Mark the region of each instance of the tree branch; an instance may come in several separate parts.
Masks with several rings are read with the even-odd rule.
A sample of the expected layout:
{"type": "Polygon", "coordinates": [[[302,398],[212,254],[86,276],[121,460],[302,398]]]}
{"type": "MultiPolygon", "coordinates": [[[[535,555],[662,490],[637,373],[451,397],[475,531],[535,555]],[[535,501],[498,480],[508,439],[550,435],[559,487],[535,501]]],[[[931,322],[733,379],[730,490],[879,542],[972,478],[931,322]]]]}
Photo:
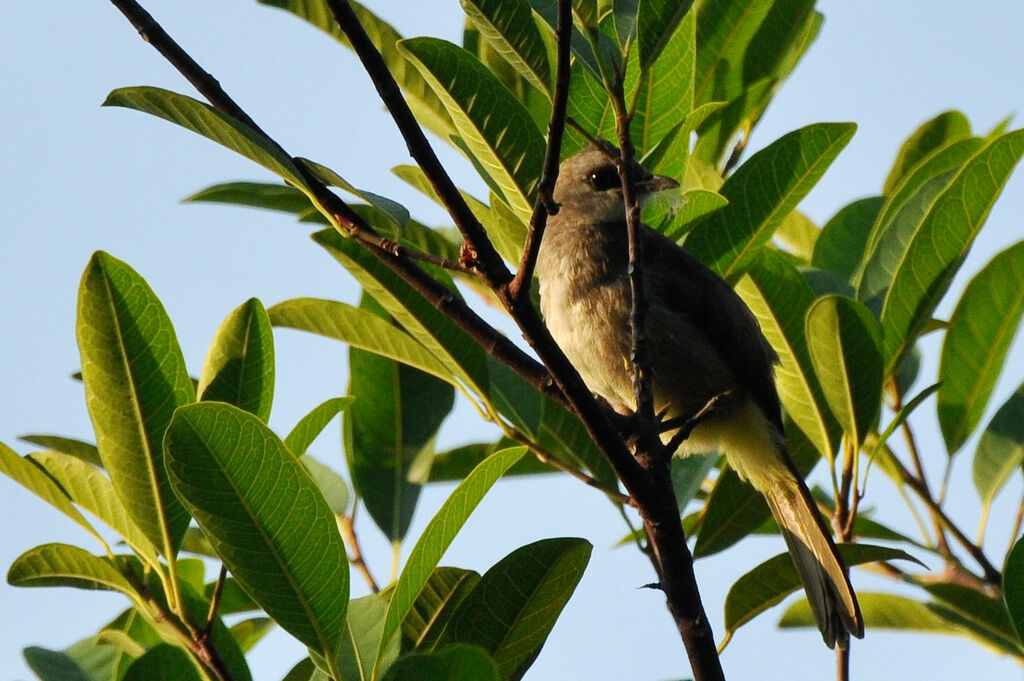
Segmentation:
{"type": "MultiPolygon", "coordinates": [[[[527,295],[514,300],[507,286],[512,277],[430,148],[375,47],[369,42],[347,4],[341,0],[327,0],[363,61],[387,108],[393,113],[413,156],[419,162],[466,239],[477,271],[496,293],[548,370],[541,366],[467,307],[465,303],[409,260],[397,256],[368,239],[359,239],[369,252],[471,336],[482,347],[542,391],[568,404],[576,413],[637,504],[650,542],[657,572],[671,612],[688,652],[695,678],[701,681],[724,679],[710,628],[699,599],[690,555],[685,540],[665,459],[639,452],[637,460],[627,451],[615,428],[546,329],[527,295]],[[551,391],[552,378],[561,392],[551,391]]],[[[217,109],[242,121],[287,155],[280,145],[260,130],[248,115],[223,92],[218,83],[181,49],[134,0],[110,0],[129,18],[146,40],[159,50],[217,109]]],[[[315,199],[343,232],[378,236],[343,200],[298,165],[315,199]]]]}
{"type": "Polygon", "coordinates": [[[528,296],[542,239],[548,216],[556,214],[559,208],[553,199],[554,186],[557,179],[563,135],[565,127],[571,70],[570,66],[572,19],[570,2],[559,2],[556,30],[557,50],[556,79],[550,120],[548,126],[548,137],[543,168],[536,199],[521,260],[515,276],[508,287],[510,298],[520,301],[528,296]]]}
{"type": "Polygon", "coordinates": [[[438,159],[401,93],[382,56],[366,33],[347,0],[326,0],[338,26],[346,36],[400,131],[411,156],[422,169],[472,251],[472,258],[485,281],[493,288],[506,284],[513,277],[488,238],[485,231],[438,159]]]}
{"type": "MultiPolygon", "coordinates": [[[[277,142],[266,134],[223,90],[216,79],[208,73],[171,38],[146,10],[133,0],[110,0],[129,20],[146,40],[161,54],[218,110],[239,120],[264,137],[267,142],[295,161],[306,182],[318,201],[348,237],[356,233],[379,237],[375,230],[363,220],[339,197],[328,189],[277,142]]],[[[540,390],[568,406],[567,402],[553,386],[547,370],[471,310],[466,303],[414,264],[373,243],[371,238],[361,238],[368,251],[410,285],[429,302],[450,317],[454,322],[498,360],[503,362],[540,390]]]]}

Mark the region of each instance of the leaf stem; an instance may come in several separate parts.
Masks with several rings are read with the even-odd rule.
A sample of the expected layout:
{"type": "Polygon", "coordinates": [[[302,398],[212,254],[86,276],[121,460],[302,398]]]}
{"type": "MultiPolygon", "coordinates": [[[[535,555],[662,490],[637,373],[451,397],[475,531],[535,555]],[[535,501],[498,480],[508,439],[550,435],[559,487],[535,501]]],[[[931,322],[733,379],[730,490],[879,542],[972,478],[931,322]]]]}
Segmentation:
{"type": "Polygon", "coordinates": [[[210,602],[206,623],[202,631],[208,636],[212,630],[217,614],[224,586],[227,576],[227,568],[222,563],[220,569],[219,574],[210,602]]]}
{"type": "Polygon", "coordinates": [[[349,561],[363,577],[373,593],[379,593],[381,589],[364,559],[359,540],[354,528],[357,504],[350,515],[345,517],[337,516],[339,529],[343,539],[349,551],[349,561]]]}

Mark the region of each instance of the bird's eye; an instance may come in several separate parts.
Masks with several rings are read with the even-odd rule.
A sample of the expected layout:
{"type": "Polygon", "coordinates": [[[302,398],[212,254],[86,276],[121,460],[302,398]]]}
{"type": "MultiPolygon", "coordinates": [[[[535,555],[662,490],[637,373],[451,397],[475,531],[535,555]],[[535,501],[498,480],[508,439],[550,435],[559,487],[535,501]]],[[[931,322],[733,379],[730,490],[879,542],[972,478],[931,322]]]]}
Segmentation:
{"type": "Polygon", "coordinates": [[[614,165],[609,164],[601,167],[595,170],[591,171],[587,178],[588,183],[592,185],[597,191],[603,191],[621,186],[621,183],[617,169],[614,165]]]}

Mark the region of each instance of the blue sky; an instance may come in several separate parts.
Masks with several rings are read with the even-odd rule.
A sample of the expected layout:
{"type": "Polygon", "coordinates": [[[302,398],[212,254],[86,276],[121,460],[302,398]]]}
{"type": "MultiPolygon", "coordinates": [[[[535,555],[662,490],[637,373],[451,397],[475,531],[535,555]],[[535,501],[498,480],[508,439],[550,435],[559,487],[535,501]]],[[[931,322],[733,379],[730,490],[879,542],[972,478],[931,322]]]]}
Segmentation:
{"type": "MultiPolygon", "coordinates": [[[[73,325],[78,282],[92,251],[104,249],[138,269],[162,299],[174,323],[189,366],[197,373],[213,332],[227,312],[254,295],[267,305],[301,295],[355,301],[353,281],[305,237],[309,230],[285,217],[246,209],[182,204],[180,199],[212,183],[238,179],[270,179],[261,169],[194,135],[137,112],[99,107],[109,90],[126,85],[154,84],[191,94],[189,87],[135,32],[108,2],[66,0],[52,3],[2,2],[0,145],[4,162],[0,205],[0,440],[24,453],[19,434],[56,433],[89,439],[90,429],[79,386],[68,377],[79,365],[73,325]]],[[[1023,107],[1024,4],[1014,0],[965,3],[948,0],[860,1],[824,0],[825,28],[754,134],[750,144],[757,149],[792,129],[817,121],[855,121],[860,127],[852,142],[800,207],[820,224],[846,202],[878,192],[901,141],[921,122],[950,107],[962,110],[982,134],[1023,107]]],[[[444,224],[444,216],[388,172],[391,167],[411,161],[352,54],[289,15],[248,2],[161,1],[145,5],[254,117],[292,153],[324,161],[358,185],[402,201],[424,222],[444,224]]],[[[503,483],[486,499],[444,561],[482,571],[516,547],[546,536],[584,536],[596,545],[590,567],[528,679],[580,678],[664,680],[685,675],[685,656],[657,593],[636,588],[652,580],[650,566],[633,550],[610,548],[624,534],[620,518],[599,495],[570,480],[550,477],[503,483]]],[[[125,606],[119,596],[62,589],[15,589],[0,583],[0,679],[29,679],[20,651],[26,644],[60,648],[90,634],[125,606]]],[[[853,650],[853,679],[915,674],[932,680],[1019,676],[1020,667],[961,639],[870,632],[853,650]]],[[[346,389],[345,351],[340,345],[290,332],[277,333],[277,392],[271,426],[285,433],[308,409],[346,389]]],[[[779,632],[774,611],[739,632],[722,659],[730,678],[829,679],[834,660],[814,631],[779,632]]],[[[80,530],[9,480],[0,478],[0,567],[39,542],[63,541],[98,550],[80,530]]],[[[696,565],[706,607],[720,636],[722,600],[733,580],[762,559],[783,549],[778,539],[757,539],[696,565]]],[[[970,273],[1024,234],[1024,173],[1012,177],[963,269],[970,273]]],[[[368,3],[406,35],[431,34],[458,41],[463,21],[456,2],[402,3],[392,0],[368,3]]],[[[276,681],[303,654],[300,645],[276,631],[249,657],[257,681],[276,681]]],[[[969,480],[969,458],[965,454],[954,469],[950,506],[973,529],[978,505],[969,480]]],[[[995,507],[988,534],[994,553],[1003,550],[1021,486],[1018,479],[995,507]]],[[[493,433],[463,406],[444,427],[444,445],[484,439],[493,433]]],[[[360,525],[372,566],[386,576],[391,551],[366,523],[360,525]]],[[[1023,378],[1024,354],[1018,342],[1009,361],[1016,375],[999,384],[993,403],[1000,404],[1023,378]]],[[[909,531],[913,526],[877,475],[878,504],[909,531]]],[[[336,430],[330,431],[312,450],[323,460],[341,463],[336,430]]],[[[447,489],[425,493],[412,532],[422,529],[447,489]]],[[[925,457],[939,466],[945,456],[932,428],[924,427],[925,457]]],[[[467,163],[444,151],[462,184],[479,188],[467,163]]],[[[863,589],[892,589],[887,583],[855,571],[854,585],[863,589]]]]}

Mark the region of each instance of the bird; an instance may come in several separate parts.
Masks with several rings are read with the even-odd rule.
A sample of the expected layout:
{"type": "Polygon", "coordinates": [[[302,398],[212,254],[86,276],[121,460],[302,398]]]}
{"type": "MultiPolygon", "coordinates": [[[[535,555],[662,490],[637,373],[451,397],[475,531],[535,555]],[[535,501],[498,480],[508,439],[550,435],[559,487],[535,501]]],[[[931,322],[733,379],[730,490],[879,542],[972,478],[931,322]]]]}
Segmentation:
{"type": "MultiPolygon", "coordinates": [[[[656,414],[665,419],[690,419],[718,396],[728,396],[697,423],[676,454],[715,452],[723,453],[730,467],[764,496],[780,528],[809,601],[817,625],[828,648],[848,645],[849,636],[864,637],[863,618],[846,568],[806,486],[788,453],[774,371],[779,359],[749,308],[731,286],[685,249],[647,225],[640,225],[639,234],[652,388],[656,414]]],[[[561,162],[552,197],[559,210],[549,218],[539,248],[536,269],[542,315],[552,336],[589,388],[621,415],[633,414],[636,404],[631,367],[630,289],[627,221],[617,160],[619,148],[601,139],[561,162]]],[[[635,160],[626,167],[631,187],[641,202],[660,191],[679,186],[674,179],[651,174],[635,160]]],[[[671,431],[661,436],[668,443],[671,431]]]]}

